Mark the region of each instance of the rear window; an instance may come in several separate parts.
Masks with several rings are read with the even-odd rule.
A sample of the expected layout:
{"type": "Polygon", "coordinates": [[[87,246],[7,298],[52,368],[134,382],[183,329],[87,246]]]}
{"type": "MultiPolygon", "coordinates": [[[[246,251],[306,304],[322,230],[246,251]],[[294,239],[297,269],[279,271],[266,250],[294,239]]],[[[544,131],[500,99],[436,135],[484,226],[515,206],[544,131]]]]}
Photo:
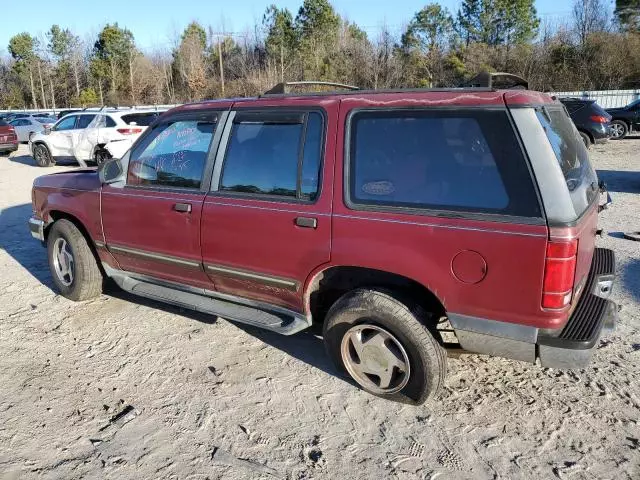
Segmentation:
{"type": "Polygon", "coordinates": [[[528,167],[505,111],[493,110],[395,110],[389,111],[365,111],[354,114],[351,123],[348,200],[355,205],[362,205],[485,213],[529,217],[541,217],[541,212],[528,167]]]}
{"type": "Polygon", "coordinates": [[[573,206],[577,216],[581,215],[598,196],[597,176],[589,160],[586,148],[573,123],[562,108],[551,108],[547,107],[536,110],[536,114],[552,147],[565,179],[571,198],[573,206]]]}
{"type": "Polygon", "coordinates": [[[9,124],[5,121],[0,119],[0,126],[8,126],[9,124]]]}
{"type": "Polygon", "coordinates": [[[158,112],[151,112],[147,113],[140,113],[124,115],[121,117],[124,122],[129,125],[134,121],[136,125],[143,126],[149,126],[158,116],[158,112]]]}

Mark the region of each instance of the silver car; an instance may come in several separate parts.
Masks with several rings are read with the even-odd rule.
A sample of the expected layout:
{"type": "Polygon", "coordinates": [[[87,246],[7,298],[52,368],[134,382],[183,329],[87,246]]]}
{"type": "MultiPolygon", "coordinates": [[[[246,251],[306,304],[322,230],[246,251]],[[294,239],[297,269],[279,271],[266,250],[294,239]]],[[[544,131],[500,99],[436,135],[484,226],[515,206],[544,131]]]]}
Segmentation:
{"type": "Polygon", "coordinates": [[[29,117],[17,118],[8,123],[14,127],[19,142],[28,142],[32,133],[44,133],[46,126],[51,126],[55,121],[55,117],[33,117],[29,117]]]}

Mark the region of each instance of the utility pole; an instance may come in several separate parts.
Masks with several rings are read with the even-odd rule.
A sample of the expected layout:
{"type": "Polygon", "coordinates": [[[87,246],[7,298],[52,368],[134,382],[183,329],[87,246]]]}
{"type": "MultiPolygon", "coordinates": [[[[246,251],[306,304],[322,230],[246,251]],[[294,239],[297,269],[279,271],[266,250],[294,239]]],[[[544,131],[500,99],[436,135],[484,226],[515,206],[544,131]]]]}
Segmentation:
{"type": "Polygon", "coordinates": [[[224,71],[223,67],[222,48],[222,41],[224,40],[224,36],[220,37],[219,38],[218,46],[219,62],[219,66],[221,82],[221,87],[222,97],[226,96],[225,95],[225,88],[224,71]]]}

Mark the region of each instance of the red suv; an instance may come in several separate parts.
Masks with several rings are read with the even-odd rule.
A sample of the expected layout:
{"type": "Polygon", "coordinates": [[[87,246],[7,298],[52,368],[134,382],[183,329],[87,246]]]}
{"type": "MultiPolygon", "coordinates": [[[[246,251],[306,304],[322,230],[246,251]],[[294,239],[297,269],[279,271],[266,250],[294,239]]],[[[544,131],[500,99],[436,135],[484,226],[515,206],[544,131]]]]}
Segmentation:
{"type": "Polygon", "coordinates": [[[547,94],[525,91],[470,88],[449,90],[359,91],[291,95],[272,91],[258,98],[209,101],[181,106],[165,113],[142,135],[122,159],[106,163],[98,171],[86,170],[43,176],[34,181],[31,233],[46,244],[53,278],[61,294],[76,301],[99,296],[106,276],[131,293],[291,335],[313,325],[321,325],[328,355],[363,388],[372,393],[419,403],[435,395],[444,382],[448,347],[490,354],[558,368],[585,367],[604,329],[614,326],[617,308],[609,299],[614,279],[614,252],[595,247],[601,188],[580,137],[562,105],[547,94]],[[455,334],[456,341],[444,342],[447,328],[455,334]]]}
{"type": "Polygon", "coordinates": [[[0,154],[7,154],[16,151],[19,145],[18,139],[14,127],[5,121],[0,118],[0,154]]]}

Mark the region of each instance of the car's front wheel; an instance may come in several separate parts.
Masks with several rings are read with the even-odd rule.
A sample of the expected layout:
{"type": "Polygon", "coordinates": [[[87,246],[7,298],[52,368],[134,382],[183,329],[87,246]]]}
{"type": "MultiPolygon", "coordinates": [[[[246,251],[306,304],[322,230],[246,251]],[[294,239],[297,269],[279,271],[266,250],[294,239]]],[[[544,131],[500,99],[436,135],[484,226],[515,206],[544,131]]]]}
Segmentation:
{"type": "Polygon", "coordinates": [[[620,120],[615,120],[610,123],[609,131],[612,139],[622,139],[626,137],[628,133],[628,126],[624,121],[620,120]]]}
{"type": "Polygon", "coordinates": [[[323,333],[326,349],[338,368],[348,373],[364,390],[379,396],[419,404],[435,396],[443,385],[446,372],[446,352],[426,326],[427,318],[422,309],[387,292],[369,289],[358,289],[344,295],[331,307],[324,325],[323,333]]]}
{"type": "Polygon", "coordinates": [[[47,239],[47,245],[49,264],[54,283],[62,295],[72,300],[77,301],[87,300],[98,296],[102,292],[103,280],[102,274],[86,239],[80,230],[70,220],[60,219],[53,224],[47,239]]]}
{"type": "Polygon", "coordinates": [[[33,146],[33,155],[36,162],[40,167],[48,167],[52,166],[54,162],[48,148],[44,144],[38,143],[33,146]]]}

